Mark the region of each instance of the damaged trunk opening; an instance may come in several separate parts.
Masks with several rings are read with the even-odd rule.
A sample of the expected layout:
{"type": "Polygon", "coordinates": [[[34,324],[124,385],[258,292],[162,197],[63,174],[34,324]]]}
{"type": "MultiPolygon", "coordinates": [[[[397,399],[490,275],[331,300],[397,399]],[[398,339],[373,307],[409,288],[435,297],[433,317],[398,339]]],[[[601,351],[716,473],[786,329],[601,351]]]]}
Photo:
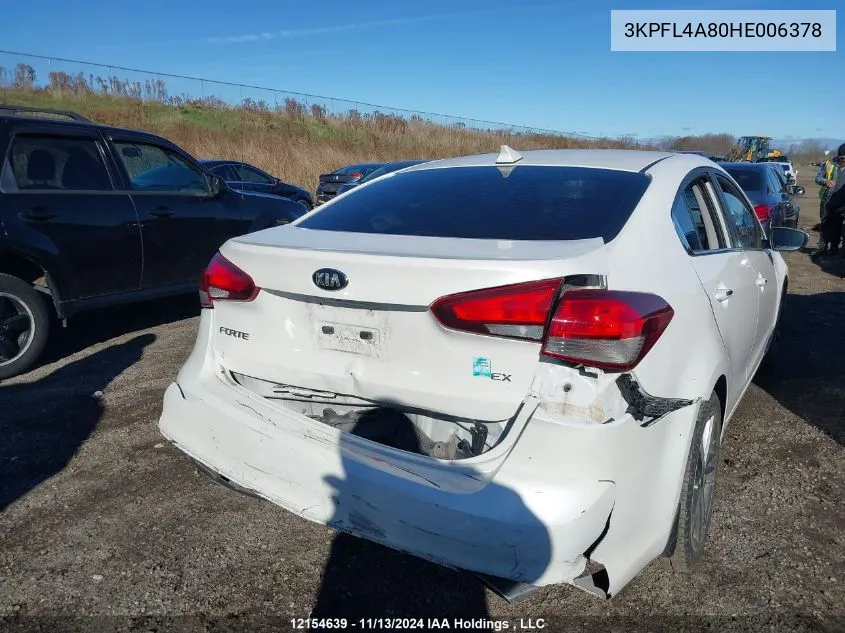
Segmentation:
{"type": "Polygon", "coordinates": [[[488,422],[452,417],[428,411],[411,410],[392,403],[377,403],[339,394],[272,383],[232,372],[231,376],[241,386],[294,412],[347,433],[399,450],[445,460],[462,460],[480,455],[491,449],[503,438],[510,421],[488,422]]]}

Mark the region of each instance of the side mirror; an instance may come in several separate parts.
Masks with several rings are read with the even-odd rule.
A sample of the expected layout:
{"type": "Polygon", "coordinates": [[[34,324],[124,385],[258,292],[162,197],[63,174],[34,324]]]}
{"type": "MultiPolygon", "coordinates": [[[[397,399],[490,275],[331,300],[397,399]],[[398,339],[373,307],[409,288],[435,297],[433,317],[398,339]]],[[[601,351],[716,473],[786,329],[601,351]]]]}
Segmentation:
{"type": "Polygon", "coordinates": [[[795,185],[791,185],[789,188],[791,195],[800,196],[804,196],[806,191],[803,186],[795,185]]]}
{"type": "Polygon", "coordinates": [[[809,235],[801,230],[785,227],[772,227],[769,239],[772,249],[776,251],[797,251],[803,249],[806,245],[809,239],[809,235]]]}
{"type": "Polygon", "coordinates": [[[226,183],[221,177],[215,175],[211,175],[211,193],[212,197],[218,197],[229,191],[228,185],[226,183]]]}

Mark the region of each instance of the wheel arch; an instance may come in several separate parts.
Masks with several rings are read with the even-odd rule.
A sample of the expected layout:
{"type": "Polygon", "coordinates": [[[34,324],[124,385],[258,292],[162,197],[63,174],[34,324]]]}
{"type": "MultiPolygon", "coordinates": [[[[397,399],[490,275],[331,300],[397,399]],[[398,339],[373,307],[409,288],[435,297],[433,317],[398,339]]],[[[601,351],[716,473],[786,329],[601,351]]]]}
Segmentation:
{"type": "Polygon", "coordinates": [[[720,403],[722,424],[724,429],[724,419],[726,414],[727,402],[727,377],[723,374],[717,378],[712,391],[716,393],[720,403]]]}
{"type": "Polygon", "coordinates": [[[61,301],[61,291],[49,269],[34,258],[15,252],[0,252],[0,272],[16,277],[30,284],[37,290],[48,297],[57,315],[62,318],[61,301]]]}

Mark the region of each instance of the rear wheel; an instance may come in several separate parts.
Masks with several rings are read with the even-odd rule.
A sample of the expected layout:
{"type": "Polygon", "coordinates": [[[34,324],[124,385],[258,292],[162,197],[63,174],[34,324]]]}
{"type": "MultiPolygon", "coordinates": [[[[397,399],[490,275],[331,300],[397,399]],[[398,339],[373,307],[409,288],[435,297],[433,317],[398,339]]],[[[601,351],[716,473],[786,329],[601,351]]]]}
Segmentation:
{"type": "Polygon", "coordinates": [[[50,321],[48,311],[42,298],[29,284],[18,278],[0,273],[0,379],[12,377],[26,371],[37,361],[43,350],[47,340],[50,321]]]}
{"type": "Polygon", "coordinates": [[[700,408],[686,466],[675,527],[664,554],[670,567],[676,572],[685,573],[691,571],[703,555],[705,543],[708,535],[712,514],[720,446],[720,438],[722,425],[721,404],[715,390],[700,408]]]}

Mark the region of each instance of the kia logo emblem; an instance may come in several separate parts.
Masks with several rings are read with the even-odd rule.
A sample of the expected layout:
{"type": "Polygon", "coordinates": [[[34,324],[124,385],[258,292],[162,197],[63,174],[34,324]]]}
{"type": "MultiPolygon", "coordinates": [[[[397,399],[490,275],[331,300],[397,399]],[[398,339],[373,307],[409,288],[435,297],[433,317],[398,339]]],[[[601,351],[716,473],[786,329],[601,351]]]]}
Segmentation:
{"type": "Polygon", "coordinates": [[[318,269],[313,275],[312,279],[315,285],[320,288],[325,290],[334,291],[340,290],[346,287],[348,283],[348,278],[344,273],[338,270],[329,268],[318,269]]]}

